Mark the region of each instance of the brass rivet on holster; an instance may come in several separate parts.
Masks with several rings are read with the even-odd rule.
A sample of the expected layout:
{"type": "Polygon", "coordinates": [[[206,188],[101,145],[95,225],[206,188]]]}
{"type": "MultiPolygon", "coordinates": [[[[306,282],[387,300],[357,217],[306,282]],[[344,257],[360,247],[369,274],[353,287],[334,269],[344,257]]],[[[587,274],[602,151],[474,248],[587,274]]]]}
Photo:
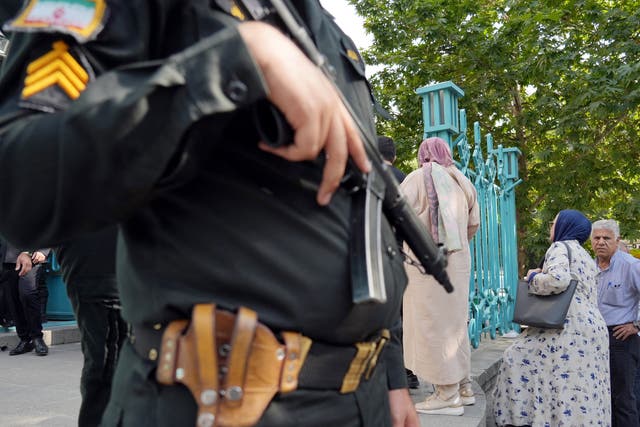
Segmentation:
{"type": "Polygon", "coordinates": [[[156,349],[154,348],[153,348],[149,350],[148,355],[149,360],[154,361],[157,359],[158,353],[156,349]]]}
{"type": "Polygon", "coordinates": [[[211,389],[207,389],[202,391],[200,398],[201,402],[205,405],[212,405],[216,403],[217,399],[217,392],[211,389]]]}
{"type": "Polygon", "coordinates": [[[282,361],[285,357],[285,352],[282,348],[278,348],[276,351],[276,356],[277,360],[282,361]]]}
{"type": "Polygon", "coordinates": [[[197,422],[197,426],[200,427],[211,427],[213,426],[215,421],[215,417],[213,414],[209,413],[203,413],[199,415],[197,422]]]}

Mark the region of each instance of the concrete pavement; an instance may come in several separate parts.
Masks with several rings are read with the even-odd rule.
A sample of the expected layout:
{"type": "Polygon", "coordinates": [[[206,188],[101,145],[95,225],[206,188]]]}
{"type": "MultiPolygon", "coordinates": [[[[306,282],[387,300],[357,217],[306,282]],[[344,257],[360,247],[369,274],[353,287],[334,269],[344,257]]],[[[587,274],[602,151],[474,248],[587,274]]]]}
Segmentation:
{"type": "Polygon", "coordinates": [[[65,427],[77,425],[77,415],[80,405],[79,379],[82,366],[82,356],[79,343],[50,346],[49,356],[36,356],[34,352],[18,356],[8,356],[8,349],[0,353],[0,426],[7,427],[30,426],[65,427]]]}
{"type": "MultiPolygon", "coordinates": [[[[45,340],[50,346],[49,356],[39,357],[34,353],[9,357],[7,351],[18,343],[17,337],[11,332],[0,332],[0,357],[0,427],[40,426],[45,427],[72,427],[77,425],[77,414],[80,404],[79,381],[82,364],[82,357],[78,331],[72,323],[48,327],[45,332],[45,340]]],[[[487,337],[482,342],[479,348],[472,351],[472,377],[474,389],[476,393],[476,405],[465,407],[465,414],[461,416],[438,416],[420,415],[421,427],[463,427],[494,426],[491,408],[490,393],[494,385],[502,352],[512,341],[507,338],[499,338],[492,340],[487,337]]],[[[410,391],[414,402],[419,402],[432,392],[432,386],[422,380],[420,389],[410,391]]]]}

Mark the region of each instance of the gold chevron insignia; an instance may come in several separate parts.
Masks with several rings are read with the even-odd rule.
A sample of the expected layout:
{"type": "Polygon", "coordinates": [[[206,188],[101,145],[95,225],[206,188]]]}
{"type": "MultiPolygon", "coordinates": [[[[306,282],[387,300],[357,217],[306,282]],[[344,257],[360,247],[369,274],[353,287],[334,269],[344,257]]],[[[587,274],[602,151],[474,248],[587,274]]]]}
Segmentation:
{"type": "Polygon", "coordinates": [[[243,21],[247,20],[244,14],[235,2],[233,2],[230,12],[231,15],[242,21],[243,21]]]}
{"type": "Polygon", "coordinates": [[[86,88],[86,84],[89,80],[89,75],[85,70],[73,57],[68,50],[68,45],[62,41],[53,42],[53,50],[30,63],[27,68],[27,76],[25,80],[25,86],[22,92],[22,97],[27,98],[55,85],[59,86],[71,99],[77,99],[82,91],[86,88]]]}

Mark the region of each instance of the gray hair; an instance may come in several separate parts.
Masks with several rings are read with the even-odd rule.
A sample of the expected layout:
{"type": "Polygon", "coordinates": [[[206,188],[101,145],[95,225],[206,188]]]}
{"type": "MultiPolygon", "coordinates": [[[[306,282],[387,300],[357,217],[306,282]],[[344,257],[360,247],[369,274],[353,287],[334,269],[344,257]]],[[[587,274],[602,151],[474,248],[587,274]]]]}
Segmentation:
{"type": "Polygon", "coordinates": [[[591,236],[593,236],[594,230],[599,229],[605,229],[613,232],[615,240],[620,237],[620,232],[619,225],[617,221],[612,219],[604,219],[596,221],[592,224],[591,236]]]}

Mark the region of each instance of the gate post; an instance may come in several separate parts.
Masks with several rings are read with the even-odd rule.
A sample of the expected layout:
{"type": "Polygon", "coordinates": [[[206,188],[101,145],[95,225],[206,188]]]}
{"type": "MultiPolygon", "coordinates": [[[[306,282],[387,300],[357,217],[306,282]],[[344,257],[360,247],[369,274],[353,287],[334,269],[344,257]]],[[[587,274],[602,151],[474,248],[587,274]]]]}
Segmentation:
{"type": "Polygon", "coordinates": [[[422,99],[422,105],[424,128],[423,139],[430,137],[439,137],[448,142],[452,150],[452,136],[456,134],[460,133],[459,118],[458,99],[464,96],[464,91],[452,82],[445,82],[419,88],[415,91],[422,99]]]}

